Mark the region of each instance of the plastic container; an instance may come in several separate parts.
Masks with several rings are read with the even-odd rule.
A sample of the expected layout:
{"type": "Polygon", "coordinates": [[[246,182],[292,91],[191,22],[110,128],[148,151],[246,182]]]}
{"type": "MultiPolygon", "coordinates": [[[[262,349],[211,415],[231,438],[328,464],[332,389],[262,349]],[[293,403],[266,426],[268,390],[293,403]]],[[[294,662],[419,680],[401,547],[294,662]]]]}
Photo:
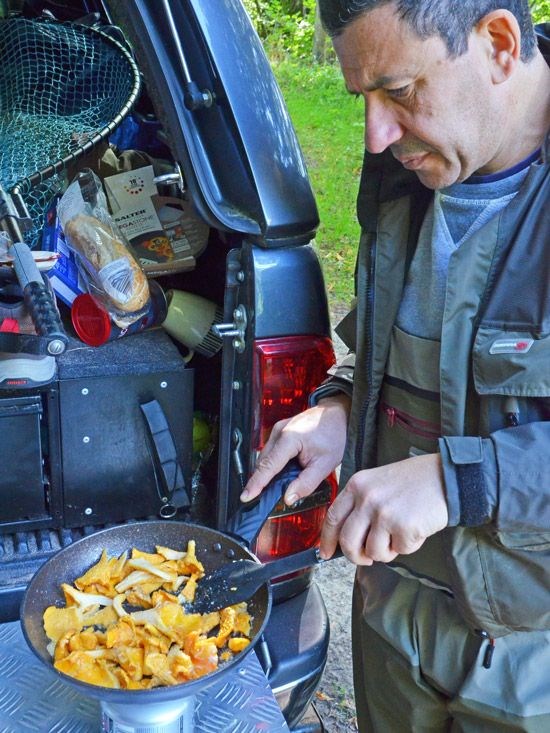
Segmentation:
{"type": "Polygon", "coordinates": [[[143,316],[129,326],[121,327],[114,323],[109,314],[90,294],[80,294],[74,300],[71,307],[71,317],[73,326],[79,338],[89,346],[99,346],[105,343],[161,324],[167,316],[167,301],[163,290],[156,281],[150,279],[149,284],[151,300],[149,309],[143,316]]]}

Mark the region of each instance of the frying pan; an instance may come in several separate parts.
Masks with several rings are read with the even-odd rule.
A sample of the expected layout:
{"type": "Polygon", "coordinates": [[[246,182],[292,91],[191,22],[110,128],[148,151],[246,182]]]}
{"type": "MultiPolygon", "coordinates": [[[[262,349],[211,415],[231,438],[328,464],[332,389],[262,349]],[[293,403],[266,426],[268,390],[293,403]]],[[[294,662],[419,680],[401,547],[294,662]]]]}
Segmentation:
{"type": "Polygon", "coordinates": [[[132,704],[163,703],[196,694],[217,680],[225,671],[242,662],[243,657],[251,651],[260,639],[270,614],[272,601],[271,587],[267,582],[259,588],[248,601],[248,610],[252,617],[251,642],[246,649],[215,671],[198,679],[178,685],[147,690],[130,690],[106,688],[85,683],[56,670],[47,648],[48,641],[43,626],[43,613],[49,605],[64,606],[65,602],[60,586],[64,582],[72,582],[98,561],[104,548],[110,556],[118,556],[133,547],[153,553],[157,544],[177,549],[186,548],[188,540],[196,540],[196,556],[203,564],[207,574],[233,560],[259,560],[244,544],[255,537],[272,509],[300,468],[294,465],[282,471],[262,493],[260,500],[249,509],[244,507],[237,512],[229,525],[239,538],[204,526],[173,520],[137,522],[108,528],[85,537],[59,551],[40,568],[30,581],[22,602],[20,617],[24,636],[31,649],[54,673],[86,695],[114,704],[132,704]]]}

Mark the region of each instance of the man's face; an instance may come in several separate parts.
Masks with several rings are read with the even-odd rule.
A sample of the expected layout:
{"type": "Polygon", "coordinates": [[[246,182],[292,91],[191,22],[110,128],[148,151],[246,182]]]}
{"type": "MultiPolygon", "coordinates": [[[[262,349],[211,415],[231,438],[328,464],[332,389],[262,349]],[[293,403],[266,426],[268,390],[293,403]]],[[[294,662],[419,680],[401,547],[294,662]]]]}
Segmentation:
{"type": "Polygon", "coordinates": [[[474,31],[471,36],[468,51],[454,60],[450,58],[444,41],[437,35],[422,41],[395,13],[393,4],[387,4],[355,19],[333,42],[348,90],[365,98],[365,145],[370,152],[379,153],[389,147],[393,155],[407,168],[415,171],[422,183],[432,189],[442,188],[466,178],[476,171],[491,172],[491,161],[497,155],[499,142],[499,125],[494,122],[499,119],[487,57],[489,52],[487,41],[474,31]]]}

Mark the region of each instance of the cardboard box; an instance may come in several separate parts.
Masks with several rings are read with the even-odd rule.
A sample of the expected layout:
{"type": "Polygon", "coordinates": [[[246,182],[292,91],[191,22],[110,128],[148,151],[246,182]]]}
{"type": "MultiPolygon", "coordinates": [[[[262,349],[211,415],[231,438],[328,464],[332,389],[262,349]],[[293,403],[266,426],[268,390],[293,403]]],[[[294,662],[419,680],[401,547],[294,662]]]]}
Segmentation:
{"type": "Polygon", "coordinates": [[[162,196],[158,191],[152,166],[145,166],[134,170],[127,171],[105,178],[104,185],[114,220],[137,256],[146,274],[153,276],[194,269],[197,257],[206,247],[209,227],[195,215],[189,203],[181,198],[162,196]]]}
{"type": "Polygon", "coordinates": [[[42,237],[42,250],[56,252],[60,255],[55,265],[48,273],[53,289],[60,300],[70,307],[75,298],[86,291],[85,287],[78,270],[76,255],[67,245],[60,222],[57,216],[57,198],[46,214],[42,237]]]}

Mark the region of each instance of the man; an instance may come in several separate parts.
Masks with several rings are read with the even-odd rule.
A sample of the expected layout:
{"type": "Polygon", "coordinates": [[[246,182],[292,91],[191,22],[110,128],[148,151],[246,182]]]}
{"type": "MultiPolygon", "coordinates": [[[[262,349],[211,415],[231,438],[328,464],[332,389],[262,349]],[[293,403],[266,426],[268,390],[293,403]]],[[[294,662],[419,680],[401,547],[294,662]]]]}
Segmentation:
{"type": "Polygon", "coordinates": [[[291,457],[297,456],[303,470],[286,491],[288,505],[307,495],[342,461],[341,491],[328,513],[321,538],[321,555],[330,558],[337,544],[357,567],[352,635],[356,700],[360,732],[390,733],[405,731],[550,731],[550,591],[548,581],[550,530],[550,283],[548,244],[550,71],[536,41],[526,0],[320,0],[321,18],[333,41],[348,91],[365,99],[365,159],[357,207],[362,233],[357,263],[357,306],[339,328],[352,353],[315,393],[312,407],[301,415],[276,425],[241,498],[253,499],[291,457]]]}

